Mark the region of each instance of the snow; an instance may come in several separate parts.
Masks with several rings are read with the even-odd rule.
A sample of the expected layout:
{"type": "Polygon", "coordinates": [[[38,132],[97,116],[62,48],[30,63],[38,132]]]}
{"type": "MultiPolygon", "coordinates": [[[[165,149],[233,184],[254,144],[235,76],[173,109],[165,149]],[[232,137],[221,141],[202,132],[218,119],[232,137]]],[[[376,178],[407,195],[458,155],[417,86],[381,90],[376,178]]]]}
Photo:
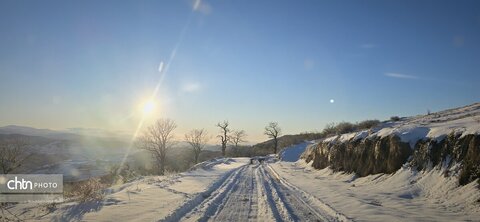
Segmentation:
{"type": "Polygon", "coordinates": [[[447,110],[430,114],[411,117],[407,117],[395,122],[386,122],[375,128],[370,131],[365,130],[363,131],[355,132],[329,137],[323,140],[324,143],[328,143],[330,144],[340,142],[340,143],[352,140],[354,141],[367,138],[373,138],[378,137],[382,138],[392,135],[398,136],[402,142],[409,143],[412,148],[414,148],[415,144],[420,140],[430,139],[440,141],[452,132],[462,137],[471,134],[480,134],[480,103],[476,103],[471,105],[459,108],[447,110]]]}
{"type": "Polygon", "coordinates": [[[298,161],[301,155],[308,147],[316,143],[313,141],[307,141],[305,142],[287,147],[280,153],[280,159],[283,161],[290,162],[294,162],[298,161]]]}
{"type": "MultiPolygon", "coordinates": [[[[302,160],[296,162],[276,161],[272,155],[267,161],[250,164],[250,158],[218,158],[198,164],[188,172],[166,176],[154,176],[142,178],[125,184],[111,187],[108,194],[102,202],[79,203],[72,201],[59,204],[54,212],[45,212],[45,206],[30,203],[18,204],[8,209],[10,212],[17,213],[21,219],[45,221],[236,221],[240,220],[259,221],[435,221],[454,221],[477,220],[480,216],[480,194],[475,181],[464,186],[458,187],[456,167],[447,170],[442,166],[420,172],[404,167],[393,174],[379,174],[358,178],[353,174],[345,174],[328,169],[316,170],[302,160]]],[[[288,160],[290,151],[313,144],[310,142],[291,147],[284,153],[288,160]]]]}
{"type": "Polygon", "coordinates": [[[455,176],[445,177],[446,170],[438,167],[428,171],[417,172],[405,167],[392,174],[379,174],[358,178],[353,174],[346,174],[339,172],[334,172],[328,168],[317,170],[301,160],[295,163],[279,162],[270,165],[274,170],[283,178],[300,189],[325,203],[337,212],[342,212],[346,217],[356,221],[469,221],[480,219],[480,204],[476,201],[480,199],[480,194],[475,181],[465,186],[458,187],[458,180],[455,176]]]}
{"type": "Polygon", "coordinates": [[[333,144],[337,142],[341,142],[339,143],[350,141],[355,141],[360,140],[365,138],[369,135],[369,131],[367,130],[363,130],[361,131],[355,132],[332,136],[325,139],[321,142],[333,144]]]}
{"type": "Polygon", "coordinates": [[[354,141],[360,140],[366,138],[368,136],[369,132],[368,130],[362,130],[364,131],[357,132],[353,140],[354,141]]]}
{"type": "Polygon", "coordinates": [[[209,189],[216,190],[215,182],[236,169],[250,162],[250,158],[240,158],[228,159],[215,159],[201,163],[192,170],[187,172],[168,176],[153,176],[147,177],[128,183],[109,188],[109,194],[105,197],[104,201],[85,203],[78,203],[73,201],[60,204],[54,212],[37,217],[39,209],[43,209],[41,205],[30,203],[19,204],[12,209],[14,211],[27,211],[28,213],[21,214],[28,220],[33,218],[40,221],[75,221],[79,220],[84,221],[154,221],[159,220],[168,216],[178,208],[184,205],[189,200],[209,189]]]}
{"type": "Polygon", "coordinates": [[[404,126],[406,127],[392,128],[384,128],[380,130],[375,134],[372,134],[382,138],[391,135],[395,135],[399,137],[402,142],[409,143],[412,148],[414,147],[417,141],[426,138],[430,130],[430,128],[426,127],[408,126],[404,126]]]}
{"type": "Polygon", "coordinates": [[[356,136],[356,132],[352,133],[349,133],[340,135],[340,138],[337,140],[342,141],[348,141],[352,139],[356,136]]]}
{"type": "Polygon", "coordinates": [[[323,142],[326,143],[333,143],[337,140],[339,136],[337,135],[333,136],[332,136],[324,139],[323,142]]]}

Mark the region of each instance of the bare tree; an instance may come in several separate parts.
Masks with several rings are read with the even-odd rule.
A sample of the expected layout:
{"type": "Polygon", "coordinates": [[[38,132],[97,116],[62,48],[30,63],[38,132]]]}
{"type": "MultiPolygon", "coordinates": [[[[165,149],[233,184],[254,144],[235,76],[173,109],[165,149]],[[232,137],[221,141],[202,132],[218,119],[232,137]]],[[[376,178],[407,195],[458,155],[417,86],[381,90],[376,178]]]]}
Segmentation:
{"type": "Polygon", "coordinates": [[[229,141],[229,137],[228,135],[230,131],[230,129],[228,129],[229,123],[229,122],[225,120],[225,121],[217,123],[217,125],[216,126],[220,128],[220,135],[217,136],[221,139],[222,153],[222,155],[225,156],[225,153],[228,141],[229,141]]]}
{"type": "Polygon", "coordinates": [[[245,131],[243,130],[234,130],[230,136],[230,142],[236,147],[238,147],[238,143],[239,144],[243,142],[246,142],[245,138],[247,135],[245,131]]]}
{"type": "Polygon", "coordinates": [[[264,134],[273,139],[274,145],[274,151],[275,155],[277,153],[278,145],[278,138],[281,134],[281,129],[278,124],[277,122],[271,122],[265,127],[265,131],[264,134]]]}
{"type": "Polygon", "coordinates": [[[190,133],[185,134],[185,140],[189,143],[193,150],[194,158],[194,164],[198,163],[199,159],[199,156],[201,152],[204,148],[209,139],[207,131],[204,129],[195,129],[188,132],[190,133]]]}
{"type": "Polygon", "coordinates": [[[0,141],[0,167],[2,171],[2,174],[7,174],[11,172],[21,166],[23,162],[27,159],[27,155],[26,148],[29,144],[27,140],[17,137],[0,141]]]}
{"type": "Polygon", "coordinates": [[[173,130],[175,130],[177,126],[174,120],[168,119],[159,119],[151,126],[147,128],[143,135],[139,138],[138,143],[139,148],[149,151],[155,159],[159,170],[159,175],[164,175],[165,172],[166,158],[167,151],[173,146],[175,145],[173,130]]]}
{"type": "Polygon", "coordinates": [[[245,138],[247,135],[245,131],[243,130],[236,130],[232,132],[230,136],[230,141],[233,146],[233,150],[235,154],[238,150],[238,145],[241,143],[246,142],[245,138]]]}
{"type": "Polygon", "coordinates": [[[234,130],[230,135],[230,142],[232,145],[232,151],[234,156],[237,156],[239,151],[238,148],[238,144],[245,142],[246,142],[245,138],[247,135],[247,133],[245,133],[245,130],[234,130]]]}

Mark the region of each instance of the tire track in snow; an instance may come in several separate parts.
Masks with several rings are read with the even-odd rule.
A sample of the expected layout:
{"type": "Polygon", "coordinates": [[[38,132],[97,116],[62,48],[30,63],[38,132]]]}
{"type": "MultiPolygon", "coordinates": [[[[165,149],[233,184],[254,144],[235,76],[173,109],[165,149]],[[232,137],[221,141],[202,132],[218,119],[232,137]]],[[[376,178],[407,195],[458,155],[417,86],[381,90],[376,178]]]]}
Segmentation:
{"type": "Polygon", "coordinates": [[[257,216],[258,218],[263,220],[264,221],[281,221],[281,216],[275,204],[273,203],[275,202],[270,192],[268,192],[266,187],[265,185],[265,181],[262,176],[259,169],[258,170],[259,165],[258,165],[255,170],[254,177],[255,175],[255,180],[257,184],[257,191],[258,205],[257,216]]]}
{"type": "Polygon", "coordinates": [[[240,174],[238,179],[234,185],[231,193],[226,197],[224,201],[219,208],[218,213],[211,220],[218,221],[233,221],[241,219],[250,220],[257,220],[257,201],[258,201],[256,193],[256,185],[254,177],[254,167],[250,165],[243,170],[240,174]]]}
{"type": "Polygon", "coordinates": [[[302,190],[285,180],[284,178],[280,177],[278,173],[271,167],[267,165],[267,171],[271,172],[268,174],[271,175],[280,183],[278,184],[287,189],[290,196],[294,198],[295,200],[311,210],[323,221],[354,221],[339,212],[338,212],[331,207],[330,206],[314,196],[302,190]]]}
{"type": "Polygon", "coordinates": [[[231,171],[223,176],[218,180],[206,191],[198,195],[186,203],[162,221],[350,221],[347,217],[337,212],[327,205],[311,195],[292,185],[282,178],[267,164],[259,164],[255,165],[246,165],[231,171]]]}
{"type": "Polygon", "coordinates": [[[285,201],[281,198],[279,193],[277,189],[272,185],[272,181],[269,180],[262,165],[260,165],[258,171],[262,181],[263,187],[265,191],[267,204],[273,213],[273,215],[276,221],[294,221],[294,219],[291,210],[287,208],[285,201]]]}
{"type": "Polygon", "coordinates": [[[283,210],[284,215],[283,220],[286,221],[336,221],[332,218],[319,213],[311,206],[299,198],[296,193],[279,183],[279,180],[273,178],[267,170],[262,165],[261,170],[264,176],[265,182],[266,180],[270,187],[271,185],[272,193],[276,194],[277,198],[276,205],[280,205],[283,210]]]}
{"type": "Polygon", "coordinates": [[[235,190],[236,185],[238,185],[238,180],[247,167],[247,165],[235,170],[235,176],[227,180],[217,191],[219,192],[214,192],[210,198],[205,201],[197,208],[190,214],[185,217],[190,221],[192,220],[199,221],[208,221],[212,217],[217,215],[223,208],[225,204],[225,201],[235,190]],[[201,216],[198,220],[196,216],[201,216]]]}
{"type": "Polygon", "coordinates": [[[200,207],[205,205],[206,203],[211,201],[214,197],[218,197],[220,195],[225,192],[226,189],[234,183],[234,179],[238,176],[239,173],[245,166],[231,171],[227,173],[218,180],[211,185],[207,190],[199,194],[192,199],[183,204],[180,208],[177,209],[168,216],[159,221],[180,221],[183,217],[183,220],[188,219],[188,217],[197,212],[201,210],[200,207]]]}

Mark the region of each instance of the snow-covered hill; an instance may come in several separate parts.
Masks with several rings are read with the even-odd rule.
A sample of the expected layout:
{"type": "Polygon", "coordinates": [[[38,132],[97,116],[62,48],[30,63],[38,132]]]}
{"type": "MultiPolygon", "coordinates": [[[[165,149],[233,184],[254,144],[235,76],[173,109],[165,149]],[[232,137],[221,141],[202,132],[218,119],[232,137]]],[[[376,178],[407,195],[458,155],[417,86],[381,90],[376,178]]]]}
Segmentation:
{"type": "Polygon", "coordinates": [[[416,143],[420,140],[432,139],[437,141],[441,141],[448,135],[453,133],[456,136],[462,137],[467,135],[480,134],[480,103],[476,103],[471,105],[459,108],[451,109],[430,114],[411,117],[406,117],[402,118],[398,121],[392,121],[384,123],[370,130],[366,130],[330,137],[323,141],[332,143],[339,142],[355,141],[367,138],[370,139],[378,137],[382,138],[394,135],[399,137],[402,142],[409,143],[413,149],[416,143]]]}
{"type": "Polygon", "coordinates": [[[329,137],[308,149],[301,156],[308,162],[312,162],[313,167],[319,169],[329,167],[335,171],[353,172],[360,176],[365,176],[380,173],[394,173],[405,165],[417,170],[428,170],[440,166],[450,171],[446,174],[457,176],[461,185],[469,183],[480,177],[480,102],[467,106],[424,115],[402,118],[398,121],[385,122],[372,129],[329,137]]]}

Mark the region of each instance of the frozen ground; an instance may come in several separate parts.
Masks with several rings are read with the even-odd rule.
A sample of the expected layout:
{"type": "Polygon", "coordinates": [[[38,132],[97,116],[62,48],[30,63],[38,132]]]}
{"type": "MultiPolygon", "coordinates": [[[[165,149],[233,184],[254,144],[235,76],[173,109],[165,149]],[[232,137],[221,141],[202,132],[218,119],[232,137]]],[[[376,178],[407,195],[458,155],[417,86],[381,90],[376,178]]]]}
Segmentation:
{"type": "MultiPolygon", "coordinates": [[[[20,204],[8,209],[23,219],[45,221],[469,221],[474,221],[480,218],[479,206],[477,201],[480,197],[478,190],[473,183],[463,187],[457,187],[454,179],[445,178],[440,170],[423,173],[417,173],[403,169],[392,175],[374,175],[357,179],[352,175],[333,173],[329,169],[315,170],[300,161],[296,162],[275,161],[271,158],[261,163],[257,161],[250,165],[250,158],[228,158],[209,161],[199,164],[189,172],[163,177],[148,177],[126,184],[110,188],[110,192],[102,202],[81,204],[73,202],[59,204],[56,210],[50,213],[37,204],[20,204]]],[[[291,147],[297,149],[301,147],[291,147]]]]}

